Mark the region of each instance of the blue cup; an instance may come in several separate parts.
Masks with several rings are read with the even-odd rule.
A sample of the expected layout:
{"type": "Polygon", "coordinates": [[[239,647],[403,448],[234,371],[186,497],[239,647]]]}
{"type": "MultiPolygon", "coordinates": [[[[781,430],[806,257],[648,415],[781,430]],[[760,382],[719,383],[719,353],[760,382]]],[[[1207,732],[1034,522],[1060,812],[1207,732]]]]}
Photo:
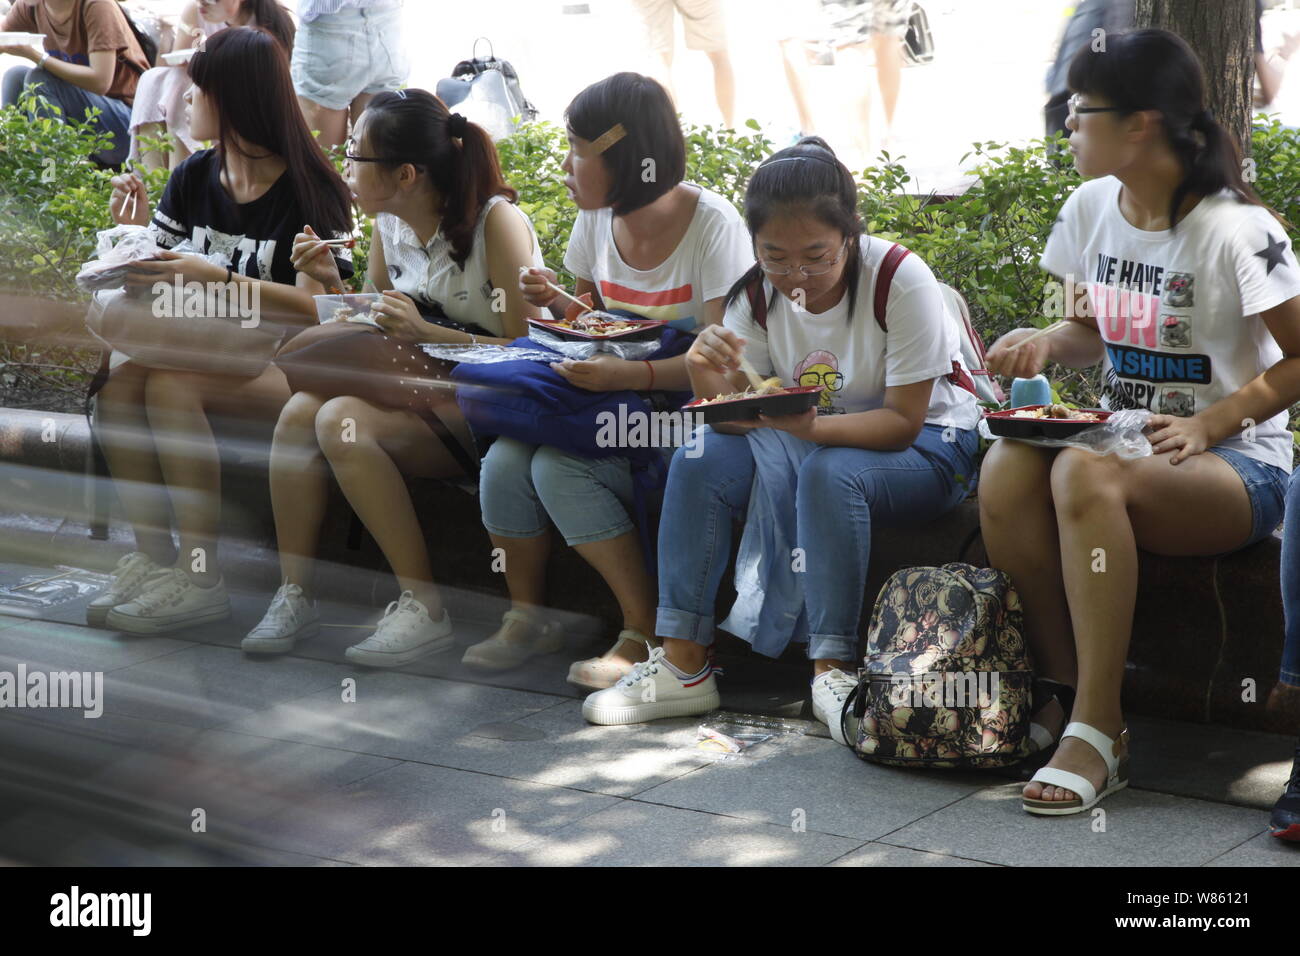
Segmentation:
{"type": "Polygon", "coordinates": [[[1052,402],[1051,385],[1043,374],[1029,378],[1017,378],[1013,380],[1010,401],[1011,407],[1021,407],[1033,405],[1046,405],[1052,402]]]}

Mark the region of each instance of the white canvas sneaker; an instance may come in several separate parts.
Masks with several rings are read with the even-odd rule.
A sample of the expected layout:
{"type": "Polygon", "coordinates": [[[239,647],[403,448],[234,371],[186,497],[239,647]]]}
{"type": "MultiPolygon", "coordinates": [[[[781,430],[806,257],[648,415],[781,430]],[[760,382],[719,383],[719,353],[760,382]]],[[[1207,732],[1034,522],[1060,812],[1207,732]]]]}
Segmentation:
{"type": "Polygon", "coordinates": [[[841,715],[848,696],[859,685],[856,678],[837,669],[833,668],[815,677],[812,686],[812,706],[814,717],[827,725],[832,739],[841,744],[852,746],[854,741],[845,739],[845,729],[855,739],[859,721],[850,714],[841,727],[841,715]]]}
{"type": "Polygon", "coordinates": [[[662,718],[703,714],[720,706],[720,697],[711,667],[703,677],[694,677],[685,683],[665,664],[663,647],[652,648],[648,661],[635,664],[629,673],[611,687],[588,695],[583,706],[583,716],[589,722],[600,725],[618,725],[638,723],[662,718]]]}
{"type": "Polygon", "coordinates": [[[111,608],[106,617],[106,627],[127,633],[149,635],[172,631],[226,619],[231,612],[228,594],[222,580],[210,588],[199,587],[181,568],[170,568],[150,576],[140,594],[130,602],[111,608]]]}
{"type": "Polygon", "coordinates": [[[347,649],[345,655],[350,661],[372,667],[395,667],[404,665],[425,655],[451,649],[454,645],[451,620],[445,608],[440,621],[434,623],[423,604],[413,598],[412,592],[404,590],[397,601],[390,602],[374,633],[364,641],[347,649]]]}
{"type": "Polygon", "coordinates": [[[89,603],[86,609],[86,619],[89,626],[103,628],[108,614],[113,607],[127,603],[139,595],[144,588],[146,579],[157,572],[166,570],[142,552],[132,552],[122,557],[116,565],[109,586],[89,603]]]}
{"type": "Polygon", "coordinates": [[[319,614],[314,605],[307,600],[300,586],[285,581],[276,592],[263,618],[242,640],[241,647],[245,652],[265,654],[289,652],[297,639],[315,636],[319,631],[319,614]]]}

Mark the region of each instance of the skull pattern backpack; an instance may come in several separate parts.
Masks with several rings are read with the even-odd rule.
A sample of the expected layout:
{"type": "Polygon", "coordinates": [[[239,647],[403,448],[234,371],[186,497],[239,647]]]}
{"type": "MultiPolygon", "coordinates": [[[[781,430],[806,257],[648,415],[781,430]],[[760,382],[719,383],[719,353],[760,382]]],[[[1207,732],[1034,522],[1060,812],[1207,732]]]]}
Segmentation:
{"type": "Polygon", "coordinates": [[[1007,575],[999,570],[951,562],[941,567],[914,567],[896,571],[881,588],[869,625],[864,665],[857,687],[843,706],[842,725],[851,707],[859,722],[856,736],[845,735],[858,757],[894,766],[985,768],[1014,764],[1028,755],[1032,677],[1023,638],[1023,617],[1019,598],[1007,575]]]}

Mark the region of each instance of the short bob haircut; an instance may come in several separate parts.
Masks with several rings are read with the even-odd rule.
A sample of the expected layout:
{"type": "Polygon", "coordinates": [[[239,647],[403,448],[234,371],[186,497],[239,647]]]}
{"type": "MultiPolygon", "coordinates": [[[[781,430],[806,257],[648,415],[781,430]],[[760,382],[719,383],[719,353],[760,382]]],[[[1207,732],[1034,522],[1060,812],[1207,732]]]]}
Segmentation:
{"type": "Polygon", "coordinates": [[[578,94],[568,106],[565,116],[568,129],[575,136],[588,141],[595,141],[619,123],[627,134],[601,154],[609,171],[612,184],[606,202],[616,215],[625,215],[652,203],[684,180],[686,167],[686,148],[676,111],[666,90],[654,79],[632,72],[620,72],[590,85],[578,94]],[[653,160],[654,175],[647,181],[644,175],[646,159],[653,160]]]}

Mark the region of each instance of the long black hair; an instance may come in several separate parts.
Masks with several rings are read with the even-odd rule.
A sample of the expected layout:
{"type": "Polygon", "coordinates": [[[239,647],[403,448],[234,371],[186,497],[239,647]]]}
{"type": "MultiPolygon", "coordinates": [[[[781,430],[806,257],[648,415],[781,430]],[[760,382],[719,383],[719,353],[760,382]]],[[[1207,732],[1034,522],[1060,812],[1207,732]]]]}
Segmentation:
{"type": "Polygon", "coordinates": [[[243,0],[242,9],[250,13],[255,24],[275,36],[288,52],[292,52],[296,31],[295,26],[288,12],[278,0],[243,0]]]}
{"type": "Polygon", "coordinates": [[[1236,139],[1214,117],[1206,105],[1204,75],[1198,56],[1180,36],[1158,28],[1124,32],[1108,37],[1105,51],[1094,51],[1090,45],[1081,48],[1071,61],[1067,81],[1072,92],[1099,96],[1120,109],[1120,116],[1143,110],[1160,111],[1167,141],[1182,165],[1185,174],[1171,197],[1168,216],[1171,229],[1175,226],[1182,203],[1189,195],[1210,196],[1228,188],[1242,202],[1266,207],[1242,175],[1242,162],[1236,139]]]}
{"type": "Polygon", "coordinates": [[[364,134],[370,151],[392,168],[409,162],[427,173],[442,199],[440,228],[452,247],[452,258],[461,269],[470,254],[477,222],[489,198],[498,194],[515,203],[518,192],[504,181],[495,145],[486,130],[458,114],[453,114],[439,97],[418,88],[376,94],[363,113],[365,120],[364,134]]]}
{"type": "MultiPolygon", "coordinates": [[[[857,189],[852,173],[837,158],[827,143],[819,137],[804,137],[795,145],[776,152],[756,168],[748,183],[744,201],[744,217],[753,242],[757,234],[774,216],[806,214],[838,230],[848,242],[844,253],[847,257],[843,275],[848,290],[848,321],[852,323],[861,271],[861,240],[864,230],[857,206],[857,189]]],[[[758,261],[728,290],[723,306],[728,306],[752,284],[761,285],[764,276],[758,261]]],[[[775,300],[775,291],[768,304],[770,310],[775,300]]]]}
{"type": "Polygon", "coordinates": [[[227,150],[241,148],[229,134],[234,133],[242,143],[281,157],[287,165],[290,184],[304,219],[322,236],[350,233],[352,226],[350,190],[315,141],[298,106],[290,78],[288,57],[279,41],[261,28],[231,27],[214,34],[188,64],[189,77],[211,101],[219,122],[218,154],[224,169],[227,150]]]}

